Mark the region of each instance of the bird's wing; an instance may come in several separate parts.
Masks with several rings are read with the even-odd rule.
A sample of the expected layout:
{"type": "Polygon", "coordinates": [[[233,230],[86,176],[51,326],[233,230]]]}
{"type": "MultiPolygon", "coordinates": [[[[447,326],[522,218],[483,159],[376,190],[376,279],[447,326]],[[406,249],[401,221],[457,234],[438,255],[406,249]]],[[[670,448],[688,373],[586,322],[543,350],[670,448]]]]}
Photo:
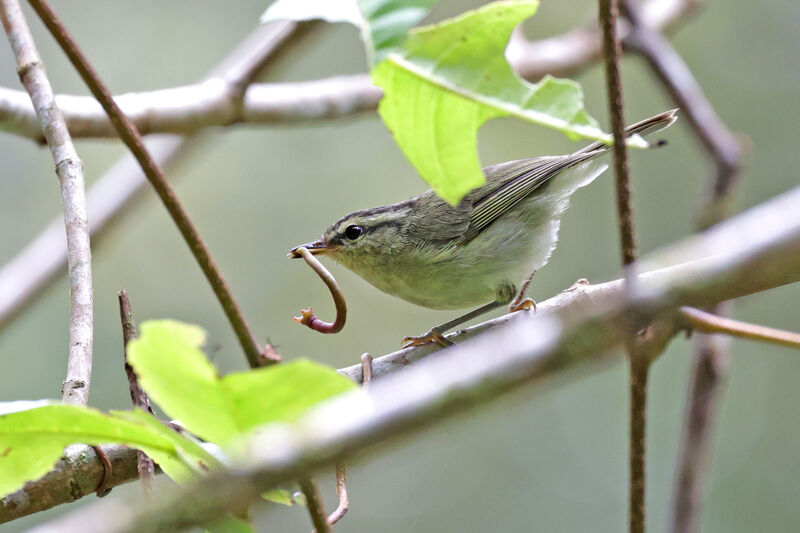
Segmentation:
{"type": "Polygon", "coordinates": [[[497,219],[561,172],[568,168],[598,156],[603,150],[593,152],[579,153],[570,155],[517,161],[511,166],[503,165],[486,169],[487,181],[501,184],[497,186],[491,187],[486,186],[478,190],[479,196],[473,199],[473,208],[470,218],[470,225],[466,237],[470,240],[497,219]]]}

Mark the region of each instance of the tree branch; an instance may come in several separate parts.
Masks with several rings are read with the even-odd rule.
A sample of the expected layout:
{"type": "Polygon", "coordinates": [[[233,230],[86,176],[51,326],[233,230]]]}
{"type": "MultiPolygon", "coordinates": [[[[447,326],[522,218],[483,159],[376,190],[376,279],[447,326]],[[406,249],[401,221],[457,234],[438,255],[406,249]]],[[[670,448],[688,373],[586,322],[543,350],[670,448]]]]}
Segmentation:
{"type": "MultiPolygon", "coordinates": [[[[632,27],[624,41],[625,46],[643,57],[676,103],[680,106],[701,143],[709,154],[716,167],[715,175],[698,219],[698,229],[704,229],[728,217],[734,188],[741,172],[741,148],[733,135],[719,118],[683,59],[659,30],[651,25],[636,2],[624,0],[623,7],[632,27]]],[[[695,336],[692,375],[688,391],[674,485],[670,530],[676,533],[691,533],[698,530],[706,472],[710,459],[712,435],[730,360],[727,340],[700,334],[695,336]]],[[[716,314],[723,314],[728,305],[716,305],[713,310],[716,314]]]]}
{"type": "Polygon", "coordinates": [[[19,77],[29,96],[40,122],[40,129],[50,150],[60,182],[67,239],[67,255],[70,297],[69,351],[66,380],[63,385],[62,398],[65,403],[87,405],[90,390],[93,340],[93,302],[90,237],[88,228],[83,169],[83,163],[79,158],[60,110],[54,101],[54,95],[18,0],[3,0],[0,4],[0,16],[16,59],[19,77]]]}
{"type": "MultiPolygon", "coordinates": [[[[235,124],[275,124],[322,120],[374,111],[382,93],[365,74],[297,83],[255,84],[248,88],[241,103],[231,95],[224,80],[212,78],[198,84],[154,91],[119,95],[114,98],[142,135],[157,133],[191,134],[208,127],[223,127],[235,124]]],[[[509,45],[507,55],[514,69],[527,79],[537,80],[547,74],[568,75],[594,62],[600,56],[600,36],[596,25],[589,25],[552,38],[530,42],[516,37],[509,45]]],[[[71,133],[76,137],[117,137],[116,132],[100,105],[92,97],[57,95],[57,102],[63,109],[71,133]]],[[[6,131],[36,140],[42,139],[33,114],[23,94],[9,89],[0,88],[0,123],[6,131]]],[[[642,14],[652,27],[664,29],[673,27],[691,13],[698,0],[649,0],[642,14]]],[[[620,31],[622,39],[627,33],[628,27],[621,24],[620,31]]]]}
{"type": "Polygon", "coordinates": [[[30,0],[31,5],[59,44],[93,94],[100,102],[123,142],[133,154],[184,238],[221,305],[251,366],[262,366],[276,362],[263,354],[231,290],[209,250],[165,176],[164,172],[148,151],[136,128],[115,103],[109,91],[56,15],[44,0],[30,0]]]}
{"type": "MultiPolygon", "coordinates": [[[[379,379],[370,385],[374,389],[388,380],[402,378],[406,388],[390,387],[396,397],[386,396],[379,407],[396,416],[414,415],[414,407],[408,403],[434,400],[425,394],[430,386],[445,382],[447,391],[463,393],[476,374],[485,377],[498,394],[504,386],[483,373],[486,365],[494,366],[499,346],[510,346],[518,356],[524,354],[536,375],[524,378],[549,383],[556,377],[585,363],[601,363],[611,360],[610,354],[603,351],[607,341],[619,342],[624,332],[615,326],[621,320],[609,302],[625,301],[624,281],[620,280],[596,285],[581,283],[538,305],[536,314],[513,313],[450,335],[448,339],[460,341],[441,356],[468,348],[477,358],[460,361],[440,375],[441,366],[423,366],[441,357],[424,358],[442,348],[432,345],[410,348],[375,359],[368,367],[379,379]],[[517,332],[531,343],[538,339],[547,345],[554,335],[566,335],[567,328],[579,343],[579,351],[566,350],[565,345],[554,351],[532,353],[528,344],[516,342],[517,332]],[[587,313],[607,321],[584,323],[577,333],[572,329],[587,313]],[[426,369],[415,374],[417,366],[426,369]],[[387,376],[405,370],[397,376],[387,376]]],[[[635,303],[624,304],[630,317],[646,323],[655,314],[674,320],[672,313],[681,305],[704,306],[768,290],[800,280],[800,212],[796,213],[800,192],[797,188],[714,228],[654,254],[642,261],[639,289],[634,296],[635,303]]],[[[392,435],[394,430],[376,421],[374,411],[366,411],[360,402],[350,417],[337,414],[313,418],[325,426],[318,427],[305,423],[295,429],[306,428],[311,437],[317,435],[323,444],[332,448],[343,443],[344,433],[355,430],[350,425],[355,424],[375,438],[392,435]],[[332,432],[336,433],[335,441],[328,440],[332,432]]],[[[64,475],[51,473],[45,486],[44,480],[26,484],[26,490],[51,491],[65,484],[64,475]]],[[[363,379],[363,363],[338,370],[358,383],[363,379]]],[[[13,510],[6,501],[26,499],[25,495],[18,492],[4,499],[0,520],[13,510]]],[[[287,480],[302,470],[296,453],[291,464],[278,461],[292,471],[287,480]]],[[[135,452],[128,455],[128,480],[136,477],[135,452]]],[[[288,444],[275,449],[294,450],[306,441],[294,439],[287,434],[288,444]]],[[[468,405],[455,396],[449,399],[461,408],[468,405]]],[[[96,480],[102,472],[94,461],[93,472],[96,480]]],[[[520,367],[514,367],[505,378],[513,379],[520,367]]],[[[125,503],[125,517],[131,508],[125,503]]]]}
{"type": "Polygon", "coordinates": [[[626,341],[631,323],[649,323],[660,319],[671,320],[680,305],[704,306],[754,290],[777,286],[800,278],[800,213],[795,209],[800,196],[800,187],[705,233],[688,239],[643,263],[663,267],[665,258],[683,257],[693,261],[689,267],[662,277],[641,276],[636,293],[624,298],[608,296],[566,308],[545,316],[524,317],[473,340],[450,348],[399,373],[374,381],[367,391],[353,391],[323,403],[293,425],[263,431],[249,444],[243,462],[148,504],[132,507],[128,501],[113,500],[101,502],[33,530],[89,533],[154,532],[207,523],[231,509],[241,508],[242,502],[255,501],[265,489],[312,472],[382,444],[406,436],[507,393],[523,385],[540,382],[555,371],[590,360],[603,360],[597,355],[626,341]]]}
{"type": "MultiPolygon", "coordinates": [[[[64,223],[59,219],[54,219],[24,250],[0,269],[0,331],[39,296],[62,271],[67,259],[63,239],[64,223]]],[[[89,227],[93,244],[97,245],[106,228],[123,214],[147,183],[136,161],[126,154],[91,186],[87,194],[89,217],[89,227]]],[[[208,76],[225,79],[232,97],[243,91],[246,83],[264,69],[278,48],[294,35],[298,35],[295,22],[279,22],[264,26],[260,26],[244,39],[208,76]]],[[[148,150],[160,165],[170,168],[179,162],[190,149],[200,144],[205,137],[194,136],[182,138],[173,137],[146,141],[148,150]]]]}

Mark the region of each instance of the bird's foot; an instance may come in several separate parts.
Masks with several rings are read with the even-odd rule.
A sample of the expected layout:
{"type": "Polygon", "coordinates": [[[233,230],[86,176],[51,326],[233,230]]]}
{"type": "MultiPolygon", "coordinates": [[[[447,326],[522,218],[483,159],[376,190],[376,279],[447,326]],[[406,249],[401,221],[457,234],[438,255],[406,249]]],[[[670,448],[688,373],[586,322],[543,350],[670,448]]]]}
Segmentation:
{"type": "Polygon", "coordinates": [[[523,310],[531,310],[536,311],[536,302],[531,298],[525,298],[524,300],[518,301],[513,302],[509,307],[509,311],[511,313],[523,310]]]}
{"type": "Polygon", "coordinates": [[[446,347],[454,344],[453,342],[444,337],[442,333],[438,329],[434,327],[427,334],[417,337],[405,337],[401,343],[403,348],[408,348],[433,343],[437,343],[444,347],[446,347]]]}

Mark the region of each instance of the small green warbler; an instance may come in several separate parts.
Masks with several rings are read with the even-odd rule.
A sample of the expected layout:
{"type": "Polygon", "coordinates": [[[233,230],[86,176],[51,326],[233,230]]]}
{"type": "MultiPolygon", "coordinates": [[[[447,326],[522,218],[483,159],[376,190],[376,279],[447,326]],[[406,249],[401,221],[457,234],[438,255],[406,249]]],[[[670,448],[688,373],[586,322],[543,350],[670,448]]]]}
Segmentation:
{"type": "MultiPolygon", "coordinates": [[[[422,337],[405,337],[405,346],[434,342],[452,344],[442,336],[445,331],[513,300],[511,311],[532,308],[535,304],[524,296],[530,277],[548,261],[556,245],[561,216],[575,191],[590,183],[609,166],[595,160],[611,147],[596,141],[573,154],[512,161],[484,168],[486,184],[472,191],[456,206],[451,206],[430,190],[403,202],[350,213],[331,225],[318,240],[302,245],[315,255],[324,254],[357,274],[380,290],[415,304],[434,309],[458,309],[484,304],[470,313],[435,327],[422,337]]],[[[649,134],[664,129],[676,121],[676,110],[670,110],[626,128],[626,136],[649,134]]],[[[289,257],[298,257],[297,246],[289,252],[289,257]]]]}

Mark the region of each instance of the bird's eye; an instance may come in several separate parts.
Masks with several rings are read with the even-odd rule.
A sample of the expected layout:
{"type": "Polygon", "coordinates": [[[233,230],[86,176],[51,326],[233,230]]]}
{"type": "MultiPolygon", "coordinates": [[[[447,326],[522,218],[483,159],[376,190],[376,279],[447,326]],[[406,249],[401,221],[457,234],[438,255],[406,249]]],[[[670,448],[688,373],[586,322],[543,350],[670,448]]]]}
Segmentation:
{"type": "Polygon", "coordinates": [[[364,227],[357,225],[351,225],[346,228],[344,232],[345,237],[350,240],[355,240],[359,238],[364,232],[364,227]]]}

